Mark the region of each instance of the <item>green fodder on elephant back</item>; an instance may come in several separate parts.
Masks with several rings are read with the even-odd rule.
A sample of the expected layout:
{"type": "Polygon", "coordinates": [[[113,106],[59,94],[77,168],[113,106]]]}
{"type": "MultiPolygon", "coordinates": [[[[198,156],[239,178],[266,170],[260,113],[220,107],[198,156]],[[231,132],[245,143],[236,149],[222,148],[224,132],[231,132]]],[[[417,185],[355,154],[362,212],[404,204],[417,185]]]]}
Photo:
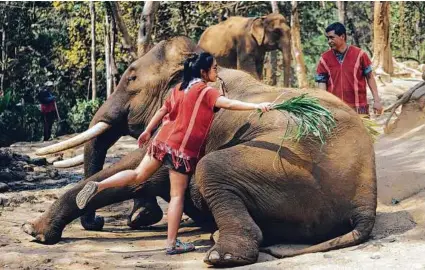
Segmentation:
{"type": "Polygon", "coordinates": [[[68,116],[69,126],[76,132],[81,132],[85,131],[88,127],[93,117],[102,104],[102,99],[96,99],[94,100],[77,100],[77,104],[71,108],[70,113],[69,111],[68,116]]]}
{"type": "MultiPolygon", "coordinates": [[[[313,97],[308,97],[306,93],[301,95],[294,97],[281,103],[273,105],[273,109],[277,110],[284,113],[290,113],[289,117],[293,119],[296,124],[296,128],[288,122],[288,126],[284,134],[283,139],[292,139],[298,142],[303,138],[312,135],[318,138],[322,144],[325,144],[325,138],[327,134],[329,134],[336,125],[335,120],[331,112],[320,104],[318,99],[313,97]]],[[[260,118],[262,114],[260,111],[260,118]]]]}

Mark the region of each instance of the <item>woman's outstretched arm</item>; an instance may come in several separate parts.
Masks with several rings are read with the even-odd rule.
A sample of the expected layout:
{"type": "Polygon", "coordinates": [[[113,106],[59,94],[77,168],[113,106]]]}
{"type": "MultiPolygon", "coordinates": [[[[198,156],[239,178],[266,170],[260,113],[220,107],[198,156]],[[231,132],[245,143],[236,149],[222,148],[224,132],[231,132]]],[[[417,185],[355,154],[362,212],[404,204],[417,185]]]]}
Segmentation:
{"type": "Polygon", "coordinates": [[[267,102],[259,103],[252,103],[244,102],[237,100],[229,99],[225,97],[221,96],[216,100],[215,107],[222,108],[222,109],[235,110],[243,111],[248,110],[260,110],[263,112],[271,111],[272,103],[267,102]]]}

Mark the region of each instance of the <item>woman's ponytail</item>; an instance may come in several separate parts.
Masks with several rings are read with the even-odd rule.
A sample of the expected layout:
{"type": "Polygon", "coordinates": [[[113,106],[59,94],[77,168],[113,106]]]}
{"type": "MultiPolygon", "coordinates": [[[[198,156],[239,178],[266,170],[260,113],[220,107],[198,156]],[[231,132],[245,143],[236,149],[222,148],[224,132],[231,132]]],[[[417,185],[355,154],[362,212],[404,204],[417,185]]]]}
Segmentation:
{"type": "Polygon", "coordinates": [[[195,55],[185,60],[187,61],[184,62],[183,81],[179,90],[181,90],[186,89],[186,88],[191,80],[193,79],[193,69],[195,61],[198,59],[198,55],[196,53],[195,55]]]}

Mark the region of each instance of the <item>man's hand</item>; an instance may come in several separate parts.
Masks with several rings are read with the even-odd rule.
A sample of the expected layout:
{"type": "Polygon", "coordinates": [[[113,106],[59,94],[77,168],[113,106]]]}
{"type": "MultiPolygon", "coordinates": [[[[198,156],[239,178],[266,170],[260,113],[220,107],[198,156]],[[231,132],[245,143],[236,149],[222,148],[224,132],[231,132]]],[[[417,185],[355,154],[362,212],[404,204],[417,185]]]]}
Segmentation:
{"type": "Polygon", "coordinates": [[[382,105],[380,101],[379,100],[375,100],[377,101],[374,101],[373,108],[375,114],[377,115],[381,115],[383,113],[383,109],[384,110],[382,105]]]}
{"type": "Polygon", "coordinates": [[[141,134],[138,139],[138,144],[139,148],[142,148],[143,145],[150,140],[151,136],[151,132],[145,131],[142,133],[141,134]]]}

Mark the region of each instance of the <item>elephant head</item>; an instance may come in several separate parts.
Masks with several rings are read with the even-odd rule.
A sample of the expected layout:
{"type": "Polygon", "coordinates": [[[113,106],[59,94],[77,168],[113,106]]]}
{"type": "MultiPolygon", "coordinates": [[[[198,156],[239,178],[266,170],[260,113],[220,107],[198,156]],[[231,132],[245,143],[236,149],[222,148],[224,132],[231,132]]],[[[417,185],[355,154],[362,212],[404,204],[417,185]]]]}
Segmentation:
{"type": "Polygon", "coordinates": [[[285,17],[280,14],[273,13],[266,16],[255,18],[252,24],[251,29],[251,34],[258,47],[261,47],[265,49],[265,51],[280,50],[283,56],[284,74],[284,86],[289,86],[289,82],[291,66],[291,37],[290,28],[287,24],[285,17]]]}
{"type": "MultiPolygon", "coordinates": [[[[140,135],[154,114],[161,106],[171,86],[180,80],[183,67],[184,60],[195,52],[196,46],[190,39],[183,37],[177,37],[167,41],[163,41],[158,44],[150,51],[129,66],[122,76],[117,88],[114,92],[99,109],[93,118],[88,130],[66,141],[40,149],[35,153],[39,155],[47,155],[75,147],[85,143],[84,150],[84,155],[61,163],[60,167],[69,167],[78,165],[84,162],[85,179],[104,169],[103,168],[107,151],[121,136],[130,135],[136,138],[140,135]]],[[[102,217],[96,217],[94,212],[90,212],[81,218],[81,223],[84,228],[91,230],[101,230],[104,223],[102,217]]]]}
{"type": "Polygon", "coordinates": [[[107,151],[121,136],[130,135],[137,138],[144,129],[150,119],[162,103],[170,87],[180,79],[184,60],[195,51],[196,45],[190,39],[183,37],[178,37],[167,41],[163,41],[158,44],[150,51],[129,66],[122,76],[117,88],[96,113],[91,122],[88,130],[67,141],[40,149],[36,153],[40,155],[50,154],[72,148],[85,143],[84,161],[85,169],[85,177],[89,177],[102,169],[107,151]]]}

